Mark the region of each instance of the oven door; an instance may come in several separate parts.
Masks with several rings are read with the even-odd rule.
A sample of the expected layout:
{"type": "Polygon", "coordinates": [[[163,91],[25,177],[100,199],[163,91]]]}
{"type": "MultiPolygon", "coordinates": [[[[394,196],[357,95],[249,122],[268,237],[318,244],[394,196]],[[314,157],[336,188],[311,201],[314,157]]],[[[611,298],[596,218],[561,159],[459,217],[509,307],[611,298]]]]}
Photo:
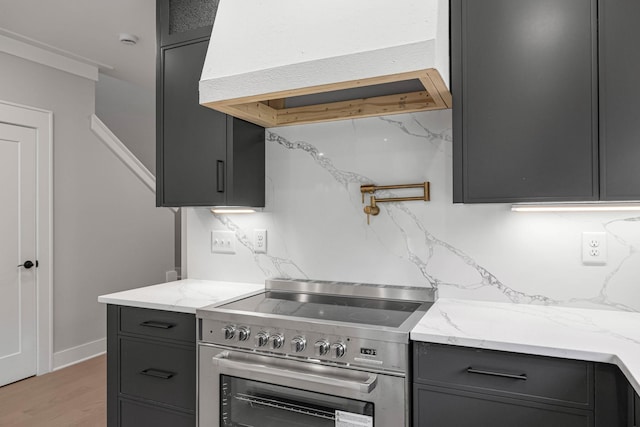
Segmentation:
{"type": "Polygon", "coordinates": [[[340,368],[276,357],[265,356],[200,344],[199,349],[198,419],[200,427],[236,426],[251,427],[339,427],[405,426],[407,421],[406,384],[403,377],[340,368]]]}

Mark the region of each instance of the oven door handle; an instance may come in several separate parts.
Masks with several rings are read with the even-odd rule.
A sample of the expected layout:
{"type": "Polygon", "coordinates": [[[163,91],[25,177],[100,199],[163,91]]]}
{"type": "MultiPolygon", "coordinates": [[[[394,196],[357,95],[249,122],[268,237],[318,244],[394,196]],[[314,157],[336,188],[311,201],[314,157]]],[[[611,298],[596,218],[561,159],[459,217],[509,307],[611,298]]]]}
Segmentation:
{"type": "Polygon", "coordinates": [[[251,374],[253,379],[260,380],[256,377],[267,375],[271,377],[285,378],[289,381],[303,383],[308,386],[311,383],[323,386],[337,387],[364,394],[369,394],[375,389],[378,378],[376,374],[370,373],[363,373],[369,376],[364,382],[354,381],[334,376],[328,376],[309,373],[299,370],[289,370],[263,364],[255,364],[231,360],[229,351],[223,351],[212,358],[212,363],[221,369],[228,369],[236,371],[240,374],[251,374]]]}

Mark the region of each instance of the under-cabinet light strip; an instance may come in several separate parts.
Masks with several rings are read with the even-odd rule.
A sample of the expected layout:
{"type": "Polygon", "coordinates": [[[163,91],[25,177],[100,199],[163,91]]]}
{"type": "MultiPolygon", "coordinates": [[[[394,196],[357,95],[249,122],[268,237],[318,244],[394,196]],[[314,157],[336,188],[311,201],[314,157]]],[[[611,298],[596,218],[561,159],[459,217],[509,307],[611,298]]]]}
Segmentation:
{"type": "Polygon", "coordinates": [[[254,209],[250,209],[242,208],[244,209],[236,208],[214,208],[210,211],[215,214],[229,214],[250,213],[254,213],[257,211],[254,209]]]}
{"type": "Polygon", "coordinates": [[[640,211],[640,203],[634,202],[630,202],[628,203],[583,203],[545,204],[512,204],[511,210],[515,212],[589,212],[622,211],[640,211]]]}

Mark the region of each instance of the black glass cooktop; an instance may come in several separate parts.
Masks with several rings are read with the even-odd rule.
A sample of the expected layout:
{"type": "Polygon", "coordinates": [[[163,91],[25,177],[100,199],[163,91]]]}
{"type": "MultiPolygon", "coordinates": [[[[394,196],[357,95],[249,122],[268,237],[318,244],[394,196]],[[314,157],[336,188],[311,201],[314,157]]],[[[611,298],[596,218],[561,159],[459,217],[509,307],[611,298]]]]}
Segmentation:
{"type": "Polygon", "coordinates": [[[395,301],[328,295],[289,293],[285,292],[266,291],[266,292],[218,307],[224,309],[314,319],[364,324],[385,327],[398,327],[414,312],[420,307],[423,303],[395,301]]]}

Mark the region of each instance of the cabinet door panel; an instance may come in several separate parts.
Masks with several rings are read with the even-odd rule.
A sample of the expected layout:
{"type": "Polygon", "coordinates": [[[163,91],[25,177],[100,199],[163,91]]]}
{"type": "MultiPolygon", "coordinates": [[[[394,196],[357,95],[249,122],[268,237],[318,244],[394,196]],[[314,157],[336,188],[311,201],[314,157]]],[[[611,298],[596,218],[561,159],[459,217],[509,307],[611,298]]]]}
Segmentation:
{"type": "Polygon", "coordinates": [[[597,161],[596,92],[596,61],[595,0],[454,0],[452,7],[452,75],[454,102],[454,143],[462,145],[454,150],[456,167],[462,166],[462,171],[457,171],[454,198],[457,202],[488,202],[566,200],[592,200],[597,198],[597,161]]]}
{"type": "Polygon", "coordinates": [[[192,414],[188,414],[172,411],[159,407],[123,399],[119,402],[121,417],[121,427],[191,427],[195,426],[195,416],[192,414]]]}
{"type": "Polygon", "coordinates": [[[188,410],[195,410],[196,379],[195,348],[178,347],[152,342],[146,342],[120,338],[120,376],[121,392],[128,395],[163,403],[188,410]]]}
{"type": "Polygon", "coordinates": [[[600,2],[599,28],[600,102],[601,178],[602,200],[619,200],[640,199],[640,102],[640,87],[637,82],[640,71],[640,50],[637,45],[640,38],[640,28],[637,21],[640,14],[640,3],[636,0],[606,0],[600,2]]]}
{"type": "Polygon", "coordinates": [[[227,204],[231,206],[243,206],[264,207],[265,201],[265,132],[264,128],[240,119],[229,117],[228,133],[229,141],[228,162],[229,167],[227,173],[229,184],[227,190],[227,204]]]}
{"type": "Polygon", "coordinates": [[[414,348],[414,381],[437,385],[502,396],[586,409],[593,408],[593,365],[589,362],[495,351],[480,349],[424,343],[415,343],[414,348]]]}
{"type": "Polygon", "coordinates": [[[196,331],[195,318],[194,314],[181,313],[134,307],[120,307],[120,332],[143,335],[152,338],[159,338],[169,340],[185,341],[186,343],[193,344],[196,339],[195,335],[196,331]]]}
{"type": "Polygon", "coordinates": [[[627,424],[631,427],[640,427],[640,397],[629,385],[629,391],[631,395],[630,397],[629,423],[627,424]]]}
{"type": "Polygon", "coordinates": [[[416,417],[414,424],[418,427],[476,427],[480,426],[503,427],[589,427],[593,426],[593,419],[590,411],[579,410],[547,405],[538,405],[512,399],[493,398],[479,394],[456,391],[444,388],[421,386],[416,386],[414,390],[414,413],[416,417]]]}
{"type": "Polygon", "coordinates": [[[199,81],[208,44],[207,40],[161,50],[162,99],[162,131],[160,149],[160,158],[158,175],[162,181],[161,189],[162,206],[177,206],[220,205],[225,203],[224,183],[218,181],[220,167],[224,168],[226,161],[226,115],[199,105],[199,81]]]}

